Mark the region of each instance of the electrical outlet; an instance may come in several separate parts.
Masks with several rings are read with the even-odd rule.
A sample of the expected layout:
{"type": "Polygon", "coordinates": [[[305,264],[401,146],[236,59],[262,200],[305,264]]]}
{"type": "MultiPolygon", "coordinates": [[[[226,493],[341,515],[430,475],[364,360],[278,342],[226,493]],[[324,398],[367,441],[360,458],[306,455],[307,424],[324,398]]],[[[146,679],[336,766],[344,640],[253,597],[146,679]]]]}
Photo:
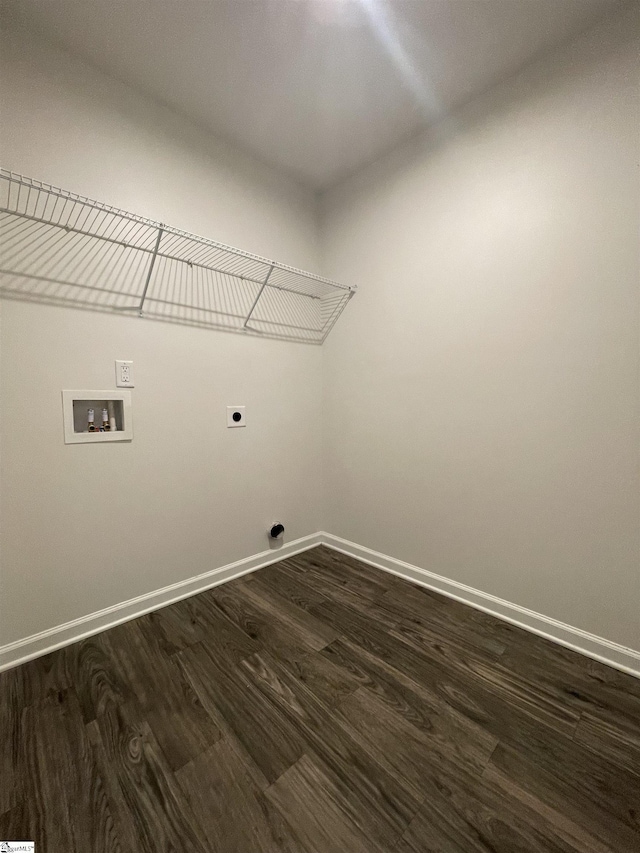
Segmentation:
{"type": "Polygon", "coordinates": [[[133,365],[133,361],[122,361],[116,360],[115,364],[116,370],[116,387],[134,387],[133,365]]]}
{"type": "Polygon", "coordinates": [[[245,410],[245,406],[227,406],[227,428],[241,427],[246,427],[245,410]]]}

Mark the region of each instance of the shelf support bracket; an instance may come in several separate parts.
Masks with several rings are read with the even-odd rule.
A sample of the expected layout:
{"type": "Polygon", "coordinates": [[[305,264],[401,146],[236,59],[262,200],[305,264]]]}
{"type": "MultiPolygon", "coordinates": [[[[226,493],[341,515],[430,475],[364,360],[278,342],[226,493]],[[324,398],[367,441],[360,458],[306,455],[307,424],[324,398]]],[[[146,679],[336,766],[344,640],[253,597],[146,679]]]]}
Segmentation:
{"type": "Polygon", "coordinates": [[[159,227],[157,236],[152,256],[150,261],[145,283],[138,310],[140,316],[141,316],[146,295],[150,282],[163,232],[163,228],[159,227]]]}
{"type": "Polygon", "coordinates": [[[264,281],[261,286],[259,291],[247,316],[244,322],[244,328],[246,328],[252,315],[263,292],[274,269],[274,265],[272,264],[269,269],[264,281]]]}

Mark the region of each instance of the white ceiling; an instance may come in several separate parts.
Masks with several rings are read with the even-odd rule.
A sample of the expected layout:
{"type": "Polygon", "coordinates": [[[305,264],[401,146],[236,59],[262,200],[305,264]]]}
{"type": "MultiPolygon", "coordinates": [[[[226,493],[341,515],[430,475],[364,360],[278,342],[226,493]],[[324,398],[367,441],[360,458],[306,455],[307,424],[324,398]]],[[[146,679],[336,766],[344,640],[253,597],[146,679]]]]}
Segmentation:
{"type": "Polygon", "coordinates": [[[114,76],[192,118],[210,130],[317,190],[333,183],[517,69],[537,55],[591,25],[598,18],[624,4],[611,0],[19,0],[11,10],[26,24],[114,76]]]}

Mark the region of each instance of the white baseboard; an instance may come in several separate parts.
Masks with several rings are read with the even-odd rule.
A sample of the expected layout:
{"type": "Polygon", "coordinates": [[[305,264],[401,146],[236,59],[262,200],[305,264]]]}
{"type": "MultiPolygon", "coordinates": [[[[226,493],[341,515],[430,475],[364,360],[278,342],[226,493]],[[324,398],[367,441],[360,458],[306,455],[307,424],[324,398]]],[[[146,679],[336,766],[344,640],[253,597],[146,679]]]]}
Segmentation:
{"type": "Polygon", "coordinates": [[[274,549],[266,551],[123,602],[55,627],[0,647],[0,672],[100,632],[231,580],[321,544],[320,533],[298,539],[274,549]]]}
{"type": "Polygon", "coordinates": [[[486,593],[325,532],[320,532],[288,543],[277,549],[269,550],[115,605],[6,645],[0,648],[0,672],[130,620],[322,544],[361,561],[476,608],[629,674],[640,678],[640,652],[620,645],[486,593]]]}
{"type": "Polygon", "coordinates": [[[481,591],[327,533],[323,532],[321,536],[322,544],[375,567],[391,573],[495,616],[522,628],[631,675],[640,678],[640,651],[636,651],[481,591]]]}

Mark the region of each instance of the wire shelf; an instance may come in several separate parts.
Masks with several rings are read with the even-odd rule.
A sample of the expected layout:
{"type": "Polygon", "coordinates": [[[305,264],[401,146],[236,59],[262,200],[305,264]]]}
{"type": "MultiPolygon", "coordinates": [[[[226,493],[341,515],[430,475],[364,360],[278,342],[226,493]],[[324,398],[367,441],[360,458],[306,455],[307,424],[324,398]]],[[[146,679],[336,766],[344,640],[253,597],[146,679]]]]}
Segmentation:
{"type": "Polygon", "coordinates": [[[320,344],[325,339],[356,289],[180,230],[0,168],[0,296],[143,316],[173,322],[320,344]]]}

